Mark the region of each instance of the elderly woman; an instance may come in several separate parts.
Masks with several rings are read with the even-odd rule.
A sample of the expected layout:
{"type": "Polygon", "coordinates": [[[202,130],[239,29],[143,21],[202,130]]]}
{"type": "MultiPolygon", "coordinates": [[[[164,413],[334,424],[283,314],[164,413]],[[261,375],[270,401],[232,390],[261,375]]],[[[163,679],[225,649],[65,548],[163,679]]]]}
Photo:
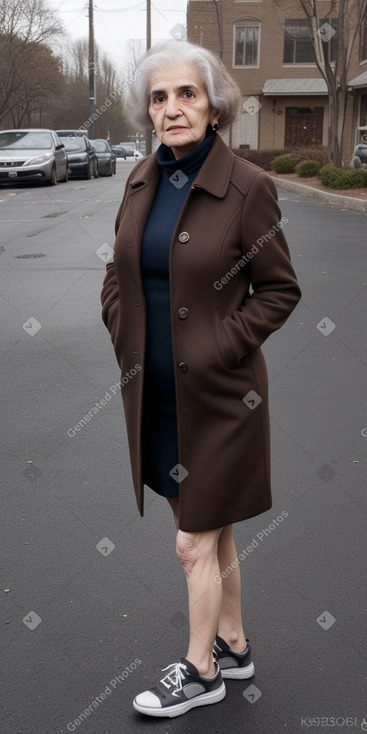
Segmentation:
{"type": "Polygon", "coordinates": [[[140,161],[130,173],[117,217],[114,262],[108,264],[102,292],[103,319],[109,331],[122,373],[122,389],[133,480],[138,507],[143,516],[144,484],[170,502],[177,528],[176,550],[187,579],[190,635],[186,656],[164,668],[161,679],[153,688],[138,695],[133,702],[135,710],[153,716],[177,716],[196,706],[219,702],[226,694],[223,678],[246,679],[255,671],[242,623],[240,574],[231,526],[271,508],[269,416],[266,367],[260,346],[270,334],[282,326],[301,296],[290,260],[273,181],[263,170],[234,155],[219,135],[235,118],[240,100],[239,90],[219,59],[206,49],[181,41],[156,45],[143,58],[130,92],[130,106],[136,126],[145,127],[149,122],[160,145],[157,152],[140,161]],[[229,566],[233,571],[220,575],[229,566]]]}

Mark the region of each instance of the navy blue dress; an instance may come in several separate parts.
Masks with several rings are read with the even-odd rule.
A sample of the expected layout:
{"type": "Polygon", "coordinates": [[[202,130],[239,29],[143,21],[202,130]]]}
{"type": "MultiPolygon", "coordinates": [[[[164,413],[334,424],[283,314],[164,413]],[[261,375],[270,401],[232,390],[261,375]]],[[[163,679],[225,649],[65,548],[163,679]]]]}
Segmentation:
{"type": "Polygon", "coordinates": [[[161,143],[156,154],[162,172],[161,179],[144,231],[141,252],[141,269],[146,305],[146,343],[142,433],[143,465],[143,482],[160,495],[167,497],[178,497],[179,485],[170,473],[178,463],[178,449],[176,403],[171,332],[170,307],[169,266],[170,245],[175,227],[190,188],[213,142],[214,135],[210,134],[199,146],[178,160],[174,159],[170,148],[161,143]]]}

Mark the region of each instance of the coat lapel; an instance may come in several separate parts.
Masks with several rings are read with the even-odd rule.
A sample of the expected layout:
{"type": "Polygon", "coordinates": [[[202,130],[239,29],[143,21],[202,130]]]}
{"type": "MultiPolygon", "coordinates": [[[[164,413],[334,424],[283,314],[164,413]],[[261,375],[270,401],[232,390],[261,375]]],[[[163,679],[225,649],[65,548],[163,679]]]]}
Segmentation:
{"type": "Polygon", "coordinates": [[[127,193],[128,199],[130,206],[130,211],[134,221],[135,229],[136,241],[139,253],[146,223],[153,203],[160,179],[160,169],[156,159],[156,153],[143,160],[136,168],[136,170],[130,181],[127,193]]]}

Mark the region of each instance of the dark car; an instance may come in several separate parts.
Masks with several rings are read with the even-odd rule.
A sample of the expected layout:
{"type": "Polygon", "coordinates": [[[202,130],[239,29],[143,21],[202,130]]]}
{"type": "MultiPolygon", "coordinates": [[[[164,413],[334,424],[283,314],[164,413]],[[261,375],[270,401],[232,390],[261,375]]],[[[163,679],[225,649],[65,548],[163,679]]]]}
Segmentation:
{"type": "Polygon", "coordinates": [[[97,156],[98,168],[98,172],[100,176],[111,176],[116,173],[116,156],[112,150],[107,140],[103,139],[96,139],[90,141],[96,152],[97,156]]]}
{"type": "Polygon", "coordinates": [[[126,160],[127,156],[127,155],[126,151],[124,147],[120,145],[112,145],[111,148],[117,159],[122,159],[126,160]]]}
{"type": "Polygon", "coordinates": [[[80,178],[89,179],[98,177],[98,168],[97,155],[95,150],[86,136],[79,131],[56,131],[65,147],[68,159],[69,167],[69,178],[80,178]]]}
{"type": "Polygon", "coordinates": [[[353,156],[359,158],[361,163],[367,163],[367,144],[360,144],[355,147],[353,156]]]}
{"type": "Polygon", "coordinates": [[[43,182],[54,186],[59,181],[68,181],[68,162],[66,153],[62,142],[54,131],[47,129],[16,129],[0,131],[0,183],[43,182]]]}

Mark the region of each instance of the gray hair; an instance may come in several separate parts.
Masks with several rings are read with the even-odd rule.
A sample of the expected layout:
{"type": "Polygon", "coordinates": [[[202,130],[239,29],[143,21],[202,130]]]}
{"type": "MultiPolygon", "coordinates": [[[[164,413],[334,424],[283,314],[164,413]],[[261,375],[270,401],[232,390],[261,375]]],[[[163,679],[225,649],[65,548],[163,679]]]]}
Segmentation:
{"type": "Polygon", "coordinates": [[[139,63],[134,76],[135,80],[129,90],[127,100],[127,111],[132,122],[139,127],[147,127],[151,125],[151,120],[148,113],[149,101],[149,82],[151,74],[160,69],[173,65],[179,60],[195,66],[198,70],[205,85],[209,100],[212,106],[219,114],[220,130],[226,129],[235,119],[241,99],[238,86],[229,74],[220,58],[207,49],[189,42],[173,40],[159,43],[147,51],[139,63]]]}

